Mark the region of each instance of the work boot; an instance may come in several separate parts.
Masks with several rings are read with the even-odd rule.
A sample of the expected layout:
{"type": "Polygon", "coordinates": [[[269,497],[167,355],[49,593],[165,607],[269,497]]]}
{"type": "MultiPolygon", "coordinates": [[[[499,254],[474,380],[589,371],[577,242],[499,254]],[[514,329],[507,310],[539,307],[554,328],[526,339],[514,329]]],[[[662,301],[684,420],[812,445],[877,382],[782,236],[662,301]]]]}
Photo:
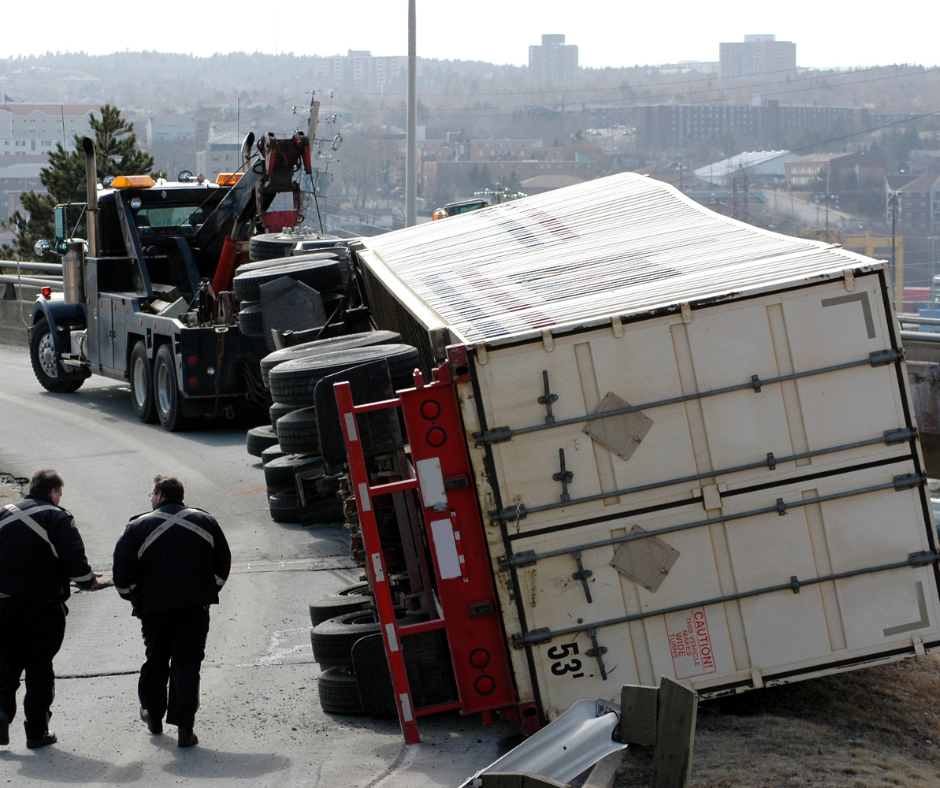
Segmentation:
{"type": "Polygon", "coordinates": [[[9,719],[6,714],[0,713],[0,745],[9,745],[9,719]]]}
{"type": "Polygon", "coordinates": [[[139,714],[140,714],[140,718],[147,726],[151,734],[155,735],[159,735],[163,733],[163,727],[162,720],[156,719],[152,716],[148,710],[141,706],[139,714]]]}
{"type": "Polygon", "coordinates": [[[27,738],[26,745],[28,749],[35,749],[47,746],[57,742],[57,738],[55,734],[47,730],[41,738],[33,739],[27,738]]]}
{"type": "Polygon", "coordinates": [[[180,728],[178,730],[178,747],[191,747],[198,744],[198,739],[192,729],[180,728]]]}

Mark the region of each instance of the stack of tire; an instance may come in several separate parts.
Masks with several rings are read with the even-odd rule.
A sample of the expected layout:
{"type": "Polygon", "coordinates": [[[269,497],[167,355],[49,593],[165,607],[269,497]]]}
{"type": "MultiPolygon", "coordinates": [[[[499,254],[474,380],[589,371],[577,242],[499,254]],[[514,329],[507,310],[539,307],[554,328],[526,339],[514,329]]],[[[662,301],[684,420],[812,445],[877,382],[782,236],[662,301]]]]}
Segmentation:
{"type": "Polygon", "coordinates": [[[344,247],[346,242],[337,236],[306,233],[280,232],[282,233],[270,233],[254,236],[249,240],[249,257],[252,262],[288,257],[295,254],[302,254],[337,247],[344,247]]]}
{"type": "MultiPolygon", "coordinates": [[[[363,582],[321,597],[310,605],[312,651],[321,671],[317,679],[319,701],[323,711],[333,714],[358,715],[366,714],[377,718],[394,716],[396,712],[393,687],[384,648],[382,631],[368,583],[363,582]]],[[[457,696],[443,629],[402,637],[403,652],[410,690],[416,706],[436,705],[454,700],[457,696]]],[[[420,623],[427,620],[427,615],[396,609],[398,626],[420,623]]]]}
{"type": "Polygon", "coordinates": [[[273,402],[270,411],[274,442],[267,450],[271,460],[263,463],[271,518],[280,522],[334,522],[343,520],[343,500],[338,494],[342,477],[341,468],[329,465],[322,459],[317,415],[313,394],[317,382],[327,375],[343,370],[364,360],[386,359],[395,366],[400,388],[417,361],[417,351],[410,346],[398,344],[400,335],[387,331],[373,331],[310,342],[276,351],[261,360],[262,379],[271,392],[273,402]],[[300,499],[297,481],[298,474],[306,478],[304,504],[300,499]]]}
{"type": "Polygon", "coordinates": [[[347,278],[348,255],[345,249],[338,248],[333,251],[326,251],[285,258],[277,258],[249,263],[240,267],[233,281],[234,298],[239,302],[238,317],[239,330],[246,336],[264,336],[263,320],[261,302],[261,286],[283,277],[302,282],[320,292],[328,318],[343,299],[344,284],[347,278]]]}

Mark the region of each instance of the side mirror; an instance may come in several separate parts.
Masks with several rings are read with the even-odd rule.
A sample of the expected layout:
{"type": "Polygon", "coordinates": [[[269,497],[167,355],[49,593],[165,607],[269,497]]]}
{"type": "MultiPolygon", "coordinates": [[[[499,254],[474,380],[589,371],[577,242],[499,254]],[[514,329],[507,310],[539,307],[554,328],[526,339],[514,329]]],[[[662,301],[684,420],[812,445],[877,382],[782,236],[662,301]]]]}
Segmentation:
{"type": "Polygon", "coordinates": [[[34,245],[34,250],[35,254],[39,256],[43,256],[51,251],[52,247],[48,241],[44,240],[38,240],[34,245]]]}

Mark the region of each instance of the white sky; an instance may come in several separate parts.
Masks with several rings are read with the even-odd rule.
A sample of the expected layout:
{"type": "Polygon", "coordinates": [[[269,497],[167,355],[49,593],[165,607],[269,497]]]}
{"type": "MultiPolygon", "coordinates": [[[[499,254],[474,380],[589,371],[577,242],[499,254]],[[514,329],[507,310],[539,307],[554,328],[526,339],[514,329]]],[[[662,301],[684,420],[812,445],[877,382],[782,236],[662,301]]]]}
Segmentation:
{"type": "MultiPolygon", "coordinates": [[[[902,15],[872,6],[848,6],[839,3],[797,0],[786,4],[695,0],[652,2],[545,0],[539,2],[508,0],[417,0],[417,52],[419,57],[487,61],[500,64],[526,65],[529,45],[541,43],[542,33],[564,33],[568,44],[578,44],[580,65],[590,67],[653,65],[684,60],[717,61],[720,41],[742,41],[745,34],[775,34],[778,40],[795,41],[798,67],[865,66],[907,63],[929,66],[940,62],[935,31],[929,22],[932,6],[907,5],[902,15]]],[[[36,6],[28,3],[5,3],[0,31],[0,58],[56,51],[82,51],[92,54],[147,50],[208,56],[216,52],[234,51],[320,55],[346,54],[348,49],[369,50],[374,55],[407,55],[407,0],[334,0],[293,4],[241,2],[229,3],[170,0],[155,3],[99,4],[85,18],[72,0],[44,0],[39,20],[36,6]],[[41,20],[64,20],[61,24],[41,20]]]]}

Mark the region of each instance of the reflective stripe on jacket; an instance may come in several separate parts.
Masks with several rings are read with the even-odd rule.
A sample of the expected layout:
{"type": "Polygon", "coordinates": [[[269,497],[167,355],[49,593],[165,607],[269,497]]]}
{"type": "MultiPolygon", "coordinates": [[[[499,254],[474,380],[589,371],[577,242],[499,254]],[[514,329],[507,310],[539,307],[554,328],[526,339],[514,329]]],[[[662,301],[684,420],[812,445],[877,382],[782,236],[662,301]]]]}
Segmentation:
{"type": "Polygon", "coordinates": [[[199,509],[188,507],[177,501],[166,501],[152,511],[132,518],[115,547],[113,573],[115,585],[121,596],[132,601],[138,613],[203,606],[219,603],[218,593],[228,577],[231,560],[229,547],[222,531],[214,517],[199,509]]]}
{"type": "Polygon", "coordinates": [[[68,511],[52,503],[49,497],[29,494],[23,501],[0,507],[0,595],[52,601],[65,601],[70,595],[70,580],[83,587],[90,587],[94,581],[94,575],[86,559],[83,541],[72,516],[68,511]]]}

